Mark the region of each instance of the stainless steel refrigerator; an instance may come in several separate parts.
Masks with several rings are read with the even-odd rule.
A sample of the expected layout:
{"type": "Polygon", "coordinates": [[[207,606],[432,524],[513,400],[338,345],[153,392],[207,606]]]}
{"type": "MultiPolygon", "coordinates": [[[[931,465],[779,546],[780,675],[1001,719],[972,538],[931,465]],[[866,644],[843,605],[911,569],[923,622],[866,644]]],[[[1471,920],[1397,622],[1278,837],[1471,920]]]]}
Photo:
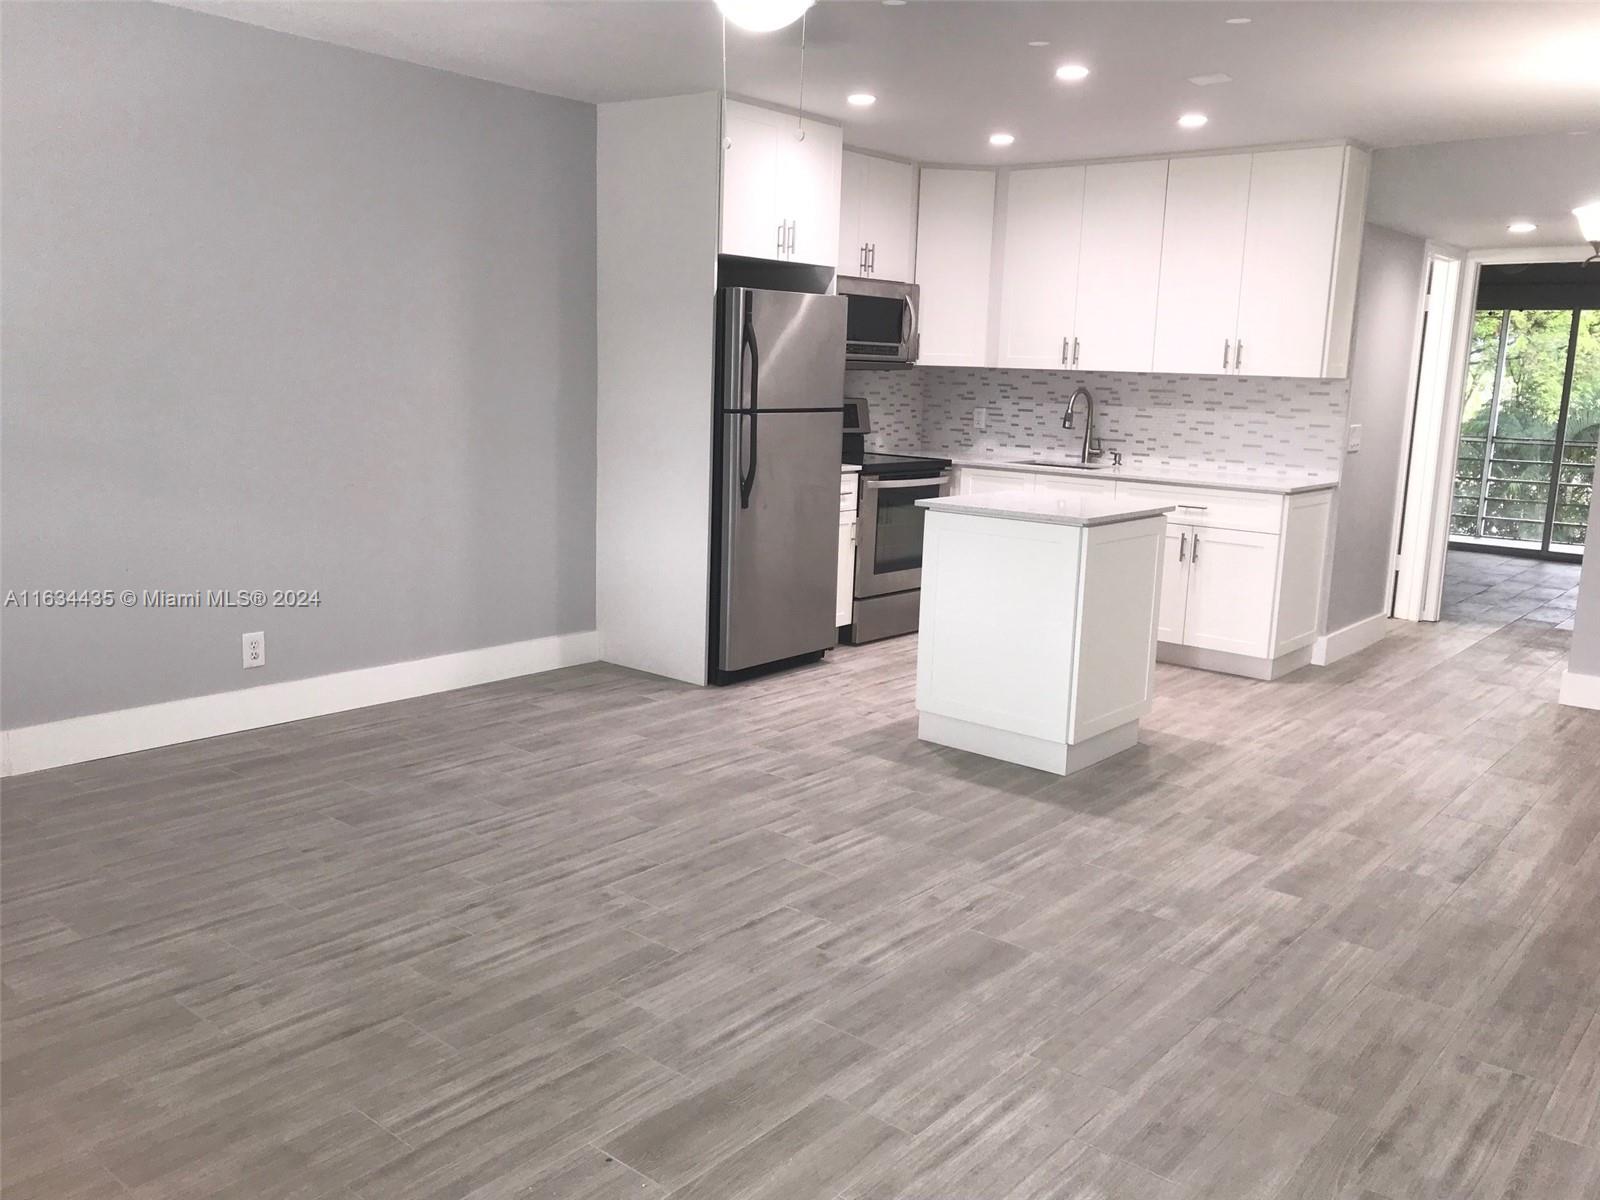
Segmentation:
{"type": "Polygon", "coordinates": [[[719,376],[716,401],[711,678],[725,683],[766,666],[819,655],[837,643],[835,603],[845,350],[846,299],[838,296],[728,286],[719,290],[719,376]]]}

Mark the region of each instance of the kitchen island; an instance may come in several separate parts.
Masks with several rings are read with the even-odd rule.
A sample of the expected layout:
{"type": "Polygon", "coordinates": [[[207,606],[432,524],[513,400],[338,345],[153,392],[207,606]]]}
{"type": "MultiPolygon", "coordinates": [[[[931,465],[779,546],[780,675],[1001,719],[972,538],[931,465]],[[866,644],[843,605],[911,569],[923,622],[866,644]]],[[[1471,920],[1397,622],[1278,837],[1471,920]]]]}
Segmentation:
{"type": "Polygon", "coordinates": [[[1151,706],[1165,526],[1170,505],[1098,495],[1053,495],[1021,491],[919,500],[926,511],[918,656],[919,736],[925,740],[1060,774],[1072,773],[1137,745],[1139,719],[1151,706]]]}

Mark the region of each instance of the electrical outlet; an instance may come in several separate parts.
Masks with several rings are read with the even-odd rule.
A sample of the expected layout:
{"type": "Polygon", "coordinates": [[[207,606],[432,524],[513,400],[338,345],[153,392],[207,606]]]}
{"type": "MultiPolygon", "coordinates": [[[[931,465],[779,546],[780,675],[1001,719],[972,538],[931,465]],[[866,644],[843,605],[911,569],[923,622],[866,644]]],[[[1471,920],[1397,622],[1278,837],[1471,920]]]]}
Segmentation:
{"type": "Polygon", "coordinates": [[[973,421],[975,430],[985,430],[987,427],[987,417],[988,415],[986,407],[978,407],[973,410],[973,421]]]}
{"type": "Polygon", "coordinates": [[[243,668],[248,669],[264,666],[266,661],[265,652],[265,637],[264,632],[244,633],[242,640],[242,646],[243,668]]]}
{"type": "Polygon", "coordinates": [[[1349,426],[1347,437],[1347,452],[1360,452],[1362,441],[1362,424],[1353,424],[1349,426]]]}

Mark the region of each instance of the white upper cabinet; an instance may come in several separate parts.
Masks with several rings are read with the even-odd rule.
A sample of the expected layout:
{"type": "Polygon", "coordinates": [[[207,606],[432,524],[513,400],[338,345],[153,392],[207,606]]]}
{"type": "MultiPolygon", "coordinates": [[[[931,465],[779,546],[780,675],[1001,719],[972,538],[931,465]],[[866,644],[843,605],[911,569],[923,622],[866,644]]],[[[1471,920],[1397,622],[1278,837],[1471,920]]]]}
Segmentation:
{"type": "Polygon", "coordinates": [[[1158,372],[1216,375],[1232,369],[1251,182],[1252,154],[1172,159],[1169,168],[1161,259],[1153,369],[1158,372]]]}
{"type": "Polygon", "coordinates": [[[770,112],[728,103],[724,131],[721,250],[725,253],[762,258],[782,257],[788,234],[777,209],[779,130],[770,112]]]}
{"type": "Polygon", "coordinates": [[[795,140],[792,127],[781,144],[786,152],[779,155],[779,210],[791,223],[788,259],[836,267],[839,229],[843,133],[840,127],[805,121],[805,139],[795,140]]]}
{"type": "Polygon", "coordinates": [[[1072,352],[1068,364],[1085,370],[1149,371],[1153,360],[1168,163],[1166,159],[1093,165],[1086,168],[1072,352]]]}
{"type": "Polygon", "coordinates": [[[917,167],[908,164],[845,150],[843,157],[843,187],[837,263],[839,273],[898,281],[911,281],[913,273],[917,201],[917,167]]]}
{"type": "Polygon", "coordinates": [[[833,126],[729,100],[726,107],[722,188],[722,252],[835,266],[839,235],[842,153],[842,129],[833,126]]]}
{"type": "Polygon", "coordinates": [[[986,364],[996,175],[993,171],[925,168],[920,172],[916,257],[916,281],[920,286],[920,363],[932,365],[982,366],[986,364]]]}
{"type": "Polygon", "coordinates": [[[1368,155],[1348,147],[1336,146],[1253,154],[1239,298],[1234,370],[1246,375],[1340,377],[1346,374],[1355,283],[1366,194],[1368,155]]]}
{"type": "Polygon", "coordinates": [[[861,219],[866,193],[871,185],[869,176],[870,160],[868,156],[846,150],[842,156],[841,210],[837,256],[837,270],[839,275],[860,276],[865,274],[865,239],[861,229],[861,219]]]}
{"type": "Polygon", "coordinates": [[[1002,278],[998,364],[1003,367],[1068,367],[1074,326],[1084,194],[1085,169],[1080,166],[1012,171],[1008,180],[1002,278]]]}
{"type": "MultiPolygon", "coordinates": [[[[1368,153],[1345,145],[1008,171],[1005,178],[1003,244],[1000,248],[995,363],[1003,367],[1334,378],[1346,375],[1370,161],[1368,153]]],[[[922,362],[982,366],[988,343],[989,245],[993,229],[993,172],[923,169],[916,253],[924,313],[922,362]]]]}

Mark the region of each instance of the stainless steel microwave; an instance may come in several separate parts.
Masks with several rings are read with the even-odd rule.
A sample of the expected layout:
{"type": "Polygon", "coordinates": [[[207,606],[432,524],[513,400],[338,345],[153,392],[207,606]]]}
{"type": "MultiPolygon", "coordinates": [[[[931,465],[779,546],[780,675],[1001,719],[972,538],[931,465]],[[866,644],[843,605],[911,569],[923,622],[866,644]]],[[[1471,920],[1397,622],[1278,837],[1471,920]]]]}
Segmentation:
{"type": "Polygon", "coordinates": [[[836,282],[837,292],[848,299],[846,322],[846,366],[906,367],[916,363],[919,348],[918,319],[920,292],[919,285],[858,277],[839,276],[836,282]]]}

